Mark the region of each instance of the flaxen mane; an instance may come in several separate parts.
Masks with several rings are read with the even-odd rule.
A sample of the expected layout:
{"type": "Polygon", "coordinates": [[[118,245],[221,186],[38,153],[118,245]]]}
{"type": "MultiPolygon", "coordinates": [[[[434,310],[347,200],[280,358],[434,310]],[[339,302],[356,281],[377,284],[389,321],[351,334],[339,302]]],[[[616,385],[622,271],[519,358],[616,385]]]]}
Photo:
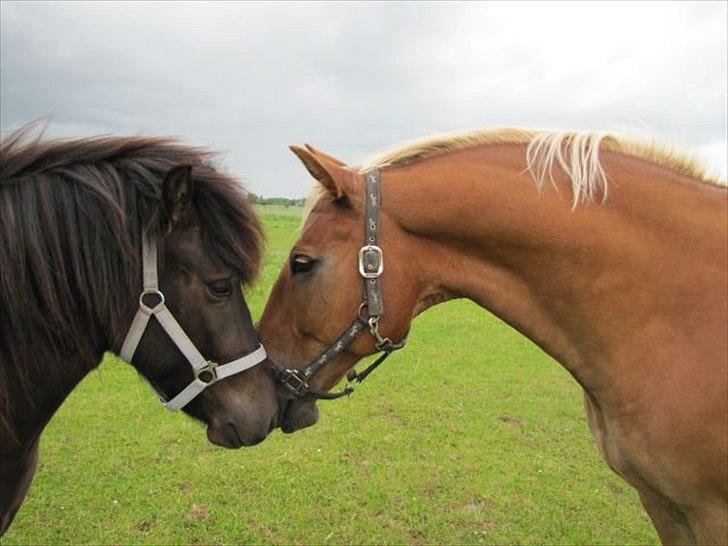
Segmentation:
{"type": "Polygon", "coordinates": [[[159,232],[162,183],[170,168],[191,164],[194,183],[193,204],[199,216],[205,246],[220,260],[247,281],[252,280],[259,264],[261,228],[242,188],[234,178],[216,171],[209,163],[215,154],[207,150],[187,146],[167,137],[100,137],[70,140],[49,140],[33,135],[33,125],[14,132],[0,143],[0,428],[9,428],[8,385],[10,376],[18,380],[29,399],[34,389],[27,379],[32,374],[60,375],[59,362],[86,370],[96,365],[98,347],[108,348],[113,329],[124,329],[125,313],[141,288],[140,248],[142,228],[159,232]]]}
{"type": "Polygon", "coordinates": [[[666,167],[676,172],[696,179],[704,183],[725,186],[727,182],[709,176],[698,162],[673,150],[666,145],[629,139],[606,133],[574,131],[557,131],[505,128],[501,129],[485,129],[427,137],[409,142],[378,154],[357,167],[362,172],[369,169],[399,166],[450,152],[487,144],[525,144],[527,148],[523,165],[532,175],[539,189],[548,181],[553,181],[552,174],[555,165],[562,169],[572,182],[573,205],[592,202],[598,198],[606,199],[608,191],[608,174],[603,170],[599,156],[600,150],[606,150],[640,158],[666,167]]]}

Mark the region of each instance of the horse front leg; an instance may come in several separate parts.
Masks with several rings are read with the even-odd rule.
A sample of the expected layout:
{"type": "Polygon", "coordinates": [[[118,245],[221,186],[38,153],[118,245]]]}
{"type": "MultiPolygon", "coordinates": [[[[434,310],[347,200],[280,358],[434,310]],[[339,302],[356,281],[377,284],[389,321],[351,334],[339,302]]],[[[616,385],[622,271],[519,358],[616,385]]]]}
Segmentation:
{"type": "Polygon", "coordinates": [[[660,539],[663,544],[686,545],[696,544],[696,538],[691,529],[684,514],[678,511],[670,501],[647,489],[638,485],[642,480],[630,480],[624,471],[626,467],[623,460],[622,452],[617,441],[608,434],[608,426],[598,401],[585,389],[584,399],[587,421],[600,453],[611,469],[631,485],[637,489],[643,506],[651,519],[660,539]]]}
{"type": "Polygon", "coordinates": [[[699,541],[692,529],[685,514],[676,507],[667,499],[655,493],[644,491],[638,491],[640,499],[645,510],[651,519],[662,544],[667,545],[685,545],[706,544],[702,541],[699,541]]]}
{"type": "Polygon", "coordinates": [[[0,537],[8,529],[16,514],[26,497],[37,468],[39,451],[39,436],[31,444],[29,448],[19,450],[21,453],[3,454],[2,469],[0,475],[0,537]]]}
{"type": "Polygon", "coordinates": [[[693,509],[688,512],[687,518],[691,528],[697,539],[697,543],[703,545],[724,545],[728,544],[728,504],[724,501],[717,501],[710,503],[706,500],[704,504],[693,509]]]}

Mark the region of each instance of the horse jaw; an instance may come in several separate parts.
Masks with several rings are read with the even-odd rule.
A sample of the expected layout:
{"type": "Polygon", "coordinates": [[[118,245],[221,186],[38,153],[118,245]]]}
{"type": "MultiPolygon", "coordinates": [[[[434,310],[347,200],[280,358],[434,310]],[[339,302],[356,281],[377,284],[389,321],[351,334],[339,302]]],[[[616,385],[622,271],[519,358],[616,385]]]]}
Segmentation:
{"type": "Polygon", "coordinates": [[[300,429],[314,425],[319,420],[319,411],[315,400],[309,400],[293,399],[288,402],[281,414],[279,425],[281,429],[284,433],[292,433],[300,429]]]}

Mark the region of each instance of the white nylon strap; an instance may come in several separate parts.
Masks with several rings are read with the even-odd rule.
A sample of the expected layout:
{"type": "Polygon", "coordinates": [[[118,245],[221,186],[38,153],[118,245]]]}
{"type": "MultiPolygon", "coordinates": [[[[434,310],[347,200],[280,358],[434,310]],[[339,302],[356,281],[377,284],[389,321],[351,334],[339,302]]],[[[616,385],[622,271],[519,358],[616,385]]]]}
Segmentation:
{"type": "Polygon", "coordinates": [[[198,351],[194,344],[189,338],[166,306],[164,304],[155,314],[159,323],[182,353],[195,371],[200,369],[206,366],[206,361],[202,354],[198,351]]]}
{"type": "Polygon", "coordinates": [[[143,283],[144,291],[158,291],[157,261],[157,248],[156,239],[150,238],[144,233],[142,245],[143,273],[143,283]]]}
{"type": "Polygon", "coordinates": [[[188,386],[170,400],[166,402],[162,400],[164,407],[171,411],[175,411],[179,410],[186,405],[203,391],[209,384],[203,382],[196,378],[188,386]]]}
{"type": "Polygon", "coordinates": [[[251,368],[265,360],[267,357],[266,351],[262,345],[253,352],[238,359],[215,368],[215,380],[206,383],[197,378],[173,398],[163,404],[166,408],[172,411],[176,411],[182,408],[202,392],[206,388],[215,382],[251,368]]]}
{"type": "Polygon", "coordinates": [[[146,307],[140,307],[135,316],[119,353],[122,359],[131,362],[132,358],[145,331],[151,316],[151,310],[146,307]]]}
{"type": "MultiPolygon", "coordinates": [[[[151,316],[156,310],[151,309],[145,305],[140,300],[140,307],[135,316],[121,348],[119,354],[125,361],[131,362],[132,358],[135,353],[142,336],[145,331],[151,316]]],[[[142,252],[143,284],[144,290],[142,296],[146,293],[158,293],[157,260],[157,247],[156,240],[147,236],[145,232],[142,238],[142,252]]]]}
{"type": "Polygon", "coordinates": [[[248,369],[265,360],[267,356],[263,345],[251,353],[221,366],[206,361],[171,313],[164,303],[164,297],[158,288],[157,261],[157,247],[156,240],[144,234],[142,245],[143,277],[144,290],[140,299],[140,305],[118,354],[130,363],[152,316],[155,315],[159,323],[188,361],[193,369],[196,378],[179,393],[167,402],[163,402],[164,406],[172,411],[179,410],[201,393],[205,388],[217,381],[248,369]],[[213,375],[207,383],[198,378],[199,371],[209,366],[213,375]],[[160,301],[151,309],[144,301],[144,295],[158,297],[160,301]]]}
{"type": "Polygon", "coordinates": [[[222,379],[241,372],[253,367],[266,359],[267,355],[263,345],[259,345],[261,346],[253,352],[238,359],[217,367],[216,371],[218,380],[222,379]]]}

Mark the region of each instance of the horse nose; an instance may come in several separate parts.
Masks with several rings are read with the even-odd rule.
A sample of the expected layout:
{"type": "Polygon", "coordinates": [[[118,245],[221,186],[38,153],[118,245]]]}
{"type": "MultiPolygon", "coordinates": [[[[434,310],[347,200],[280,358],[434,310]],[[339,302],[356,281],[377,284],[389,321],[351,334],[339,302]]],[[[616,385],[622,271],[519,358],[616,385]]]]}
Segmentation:
{"type": "Polygon", "coordinates": [[[241,423],[237,422],[233,419],[225,419],[208,425],[207,434],[209,440],[216,445],[232,449],[236,449],[244,446],[247,447],[256,445],[262,442],[267,436],[270,430],[269,422],[259,426],[252,426],[247,423],[241,423]]]}
{"type": "Polygon", "coordinates": [[[254,430],[241,431],[239,427],[234,423],[231,422],[226,425],[233,429],[236,436],[242,446],[250,447],[261,443],[267,436],[269,429],[267,428],[261,428],[254,430]]]}

